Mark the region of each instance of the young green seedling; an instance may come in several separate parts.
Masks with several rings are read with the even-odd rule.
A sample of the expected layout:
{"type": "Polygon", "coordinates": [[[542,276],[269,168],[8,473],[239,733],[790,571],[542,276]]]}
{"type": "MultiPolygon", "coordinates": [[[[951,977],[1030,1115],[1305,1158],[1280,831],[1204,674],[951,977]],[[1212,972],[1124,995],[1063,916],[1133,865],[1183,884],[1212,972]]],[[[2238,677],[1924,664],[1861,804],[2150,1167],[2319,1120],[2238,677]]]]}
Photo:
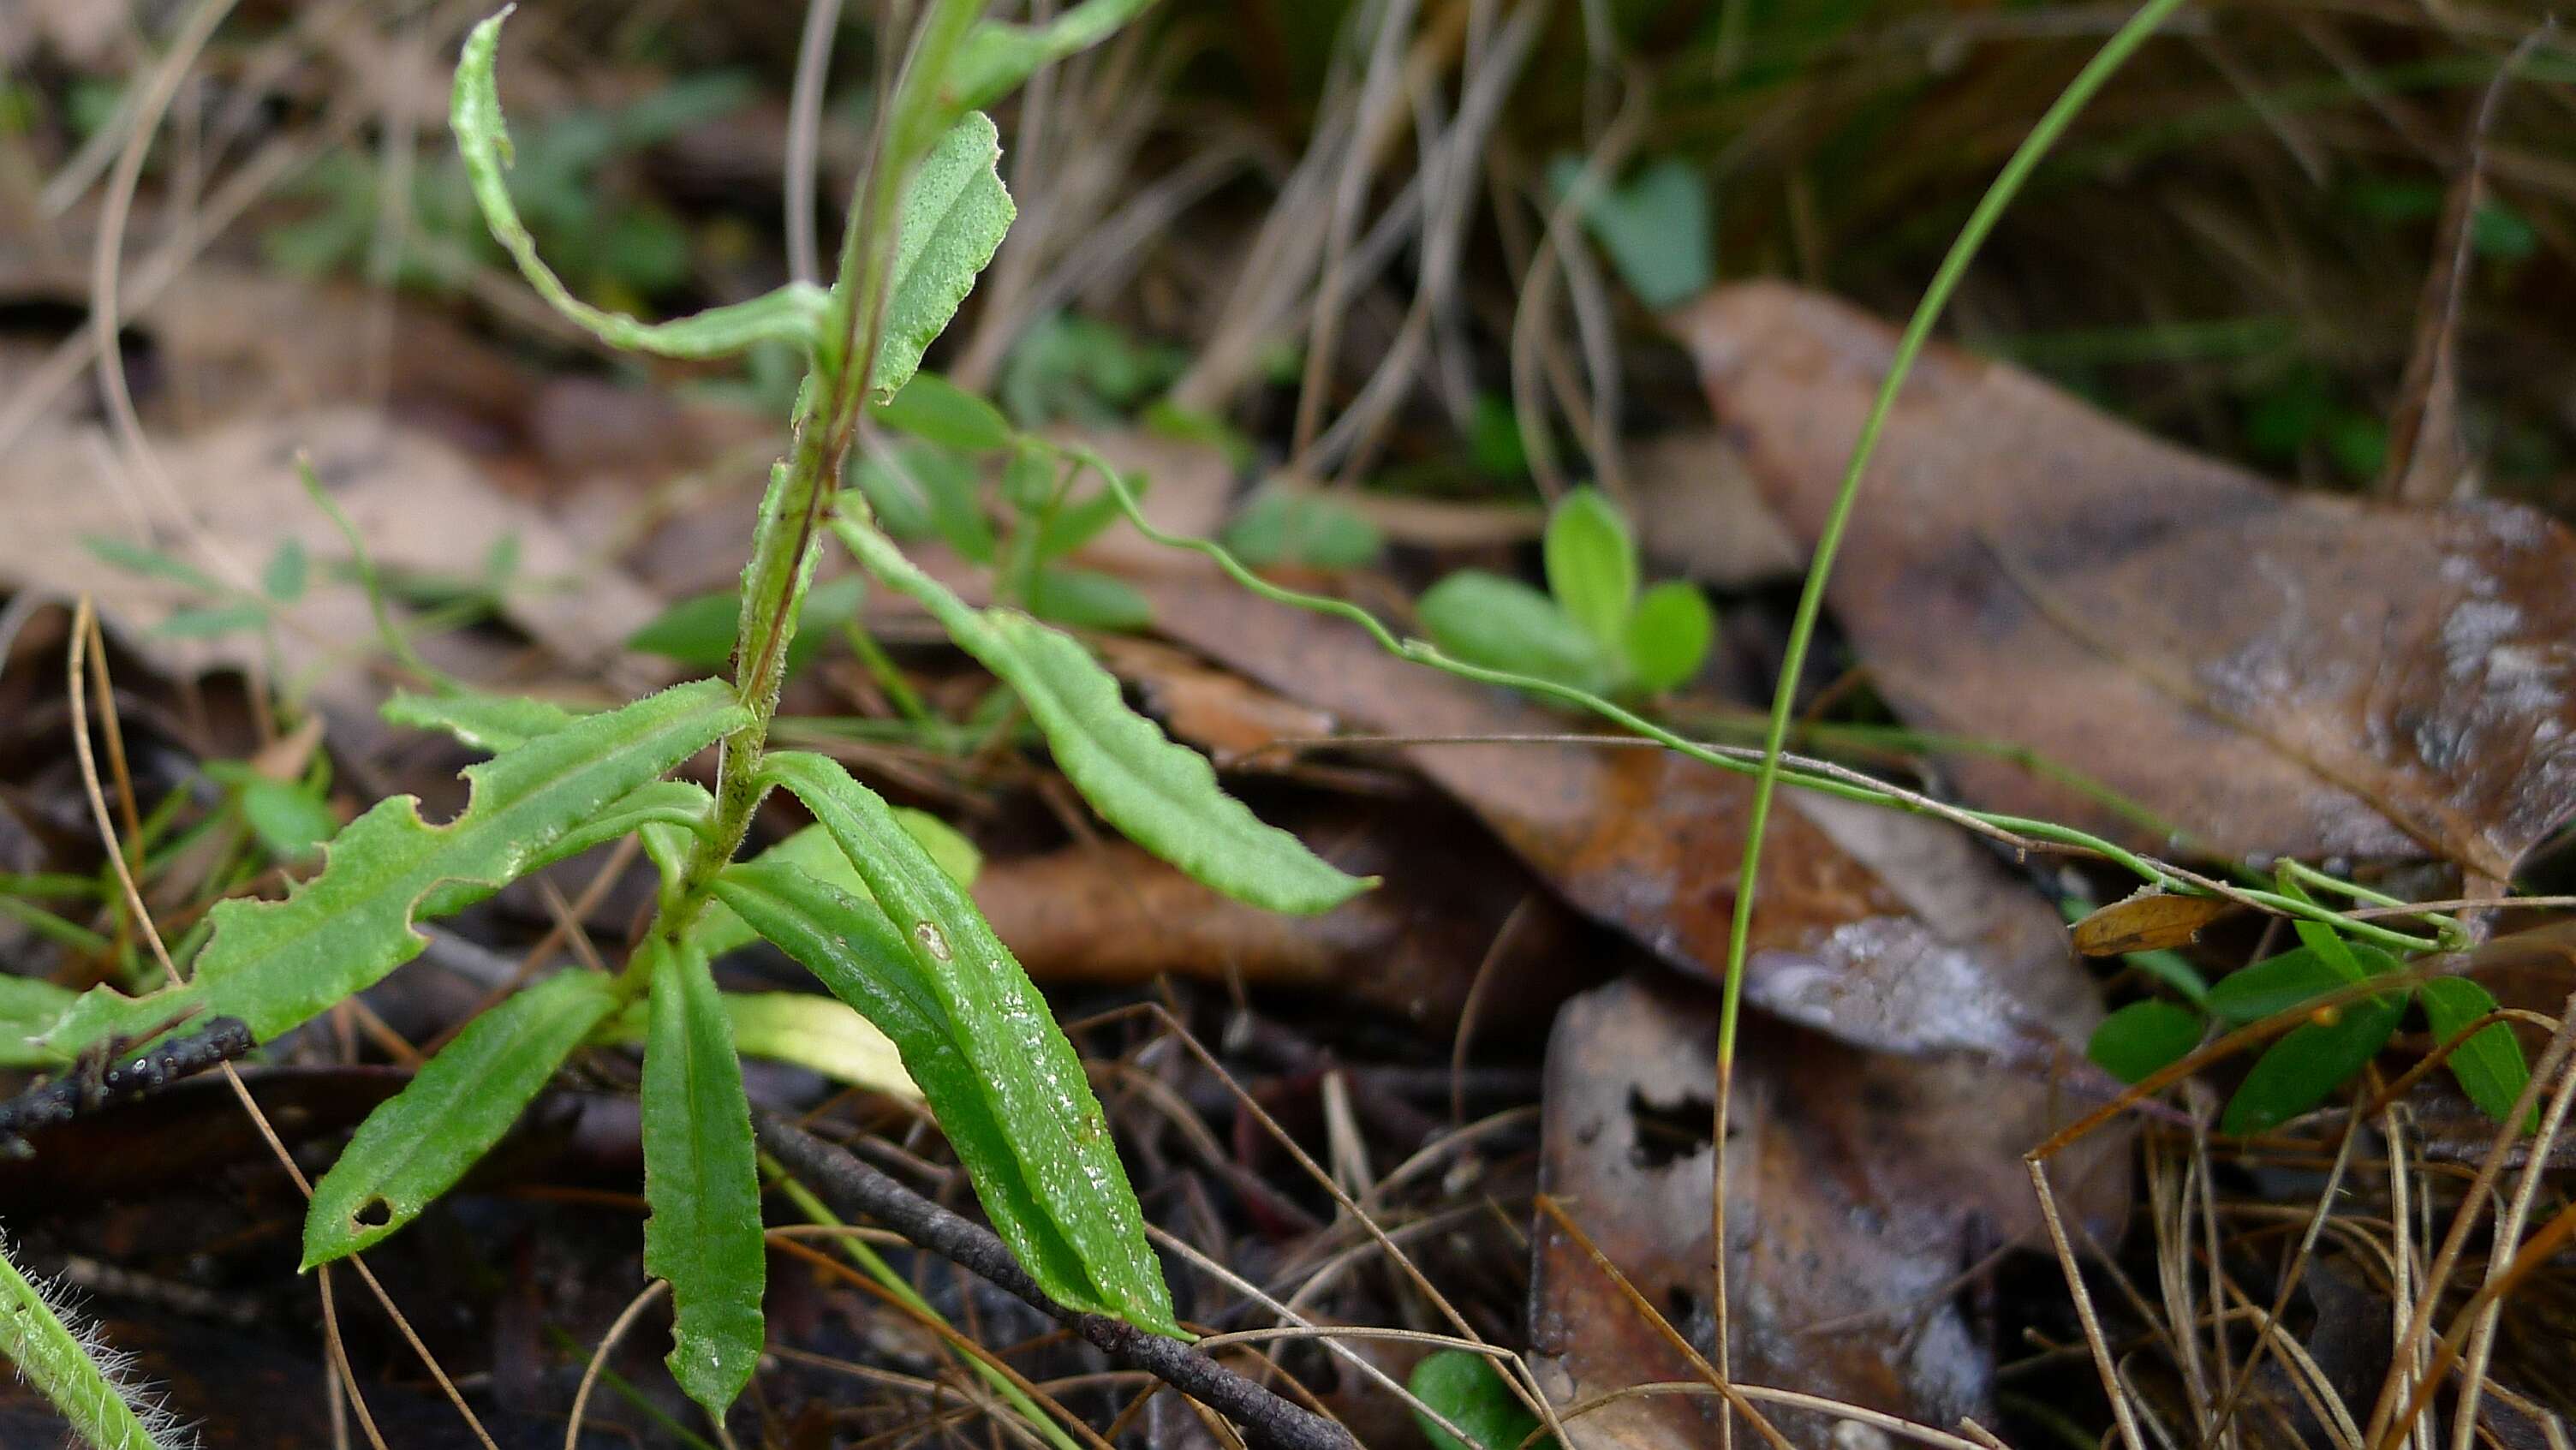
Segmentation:
{"type": "Polygon", "coordinates": [[[1478,569],[1453,573],[1426,592],[1417,605],[1426,630],[1445,652],[1470,664],[1536,676],[1591,693],[1653,694],[1674,688],[1696,674],[1714,640],[1715,618],[1703,595],[1687,581],[1666,581],[1640,592],[1637,549],[1624,515],[1604,496],[1589,487],[1572,492],[1551,514],[1542,542],[1548,593],[1478,569]]]}

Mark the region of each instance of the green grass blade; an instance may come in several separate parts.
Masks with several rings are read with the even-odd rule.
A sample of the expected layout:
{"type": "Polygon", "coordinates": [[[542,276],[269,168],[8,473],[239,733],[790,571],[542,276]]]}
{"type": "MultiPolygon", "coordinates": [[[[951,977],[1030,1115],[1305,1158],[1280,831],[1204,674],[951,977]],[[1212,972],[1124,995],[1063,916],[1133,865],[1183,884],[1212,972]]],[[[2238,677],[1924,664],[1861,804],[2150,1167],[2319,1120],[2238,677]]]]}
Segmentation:
{"type": "Polygon", "coordinates": [[[728,868],[714,883],[714,896],[761,935],[801,963],[839,999],[871,1021],[895,1043],[906,1071],[925,1098],[974,1185],[992,1226],[1041,1286],[1065,1304],[1114,1312],[1114,1300],[1093,1277],[1080,1248],[1058,1228],[1005,1132],[998,1098],[948,1028],[939,993],[916,963],[902,936],[861,886],[846,890],[789,862],[764,859],[728,868]]]}
{"type": "Polygon", "coordinates": [[[46,1037],[48,1047],[73,1051],[109,1032],[129,1032],[193,1009],[242,1021],[265,1042],[379,980],[426,945],[410,927],[425,899],[439,893],[448,901],[505,885],[590,821],[747,718],[720,681],[703,681],[662,692],[524,743],[464,772],[471,788],[467,809],[446,826],[424,824],[413,796],[390,797],[342,830],[328,848],[325,869],[282,901],[226,900],[209,913],[214,935],[189,983],[138,999],[101,987],[84,995],[46,1037]]]}
{"type": "Polygon", "coordinates": [[[2103,85],[2184,1],[2146,0],[2066,86],[1988,187],[1942,261],[1898,343],[1887,374],[1864,422],[1838,493],[1820,531],[1793,618],[1766,729],[1763,754],[1747,816],[1746,837],[1733,913],[1721,1013],[1719,1054],[1722,1074],[1732,1064],[1765,828],[1780,776],[1787,733],[1808,651],[1822,611],[1826,586],[1877,442],[1911,367],[1973,258],[2025,182],[2103,85]]]}
{"type": "Polygon", "coordinates": [[[1013,610],[973,608],[906,560],[893,542],[874,529],[844,519],[836,525],[847,545],[877,578],[922,603],[961,647],[1014,689],[1049,742],[1059,766],[1088,801],[1139,845],[1217,891],[1268,909],[1304,914],[1325,912],[1375,883],[1342,872],[1314,856],[1295,836],[1264,823],[1220,788],[1206,757],[1169,740],[1157,726],[1125,706],[1116,680],[1073,639],[1013,610]]]}
{"type": "Polygon", "coordinates": [[[813,353],[827,307],[827,293],[811,283],[795,281],[755,299],[653,325],[576,299],[537,254],[535,243],[512,202],[505,177],[514,155],[497,96],[495,65],[500,28],[515,6],[506,6],[470,31],[459,59],[452,98],[451,124],[474,197],[492,234],[512,256],[525,279],[557,311],[614,347],[678,358],[701,359],[728,356],[765,341],[790,342],[803,356],[813,353]]]}
{"type": "Polygon", "coordinates": [[[1100,1292],[1100,1308],[1160,1333],[1178,1333],[1161,1270],[1144,1236],[1141,1214],[1080,1061],[1040,994],[967,896],[903,827],[883,801],[826,757],[787,751],[766,761],[765,778],[797,795],[834,837],[896,931],[935,1013],[983,1084],[985,1094],[1026,1184],[1056,1228],[1074,1247],[1100,1292]]]}
{"type": "Polygon", "coordinates": [[[369,1114],[331,1169],[316,1183],[305,1226],[303,1267],[310,1268],[367,1248],[402,1228],[448,1189],[501,1138],[566,1057],[617,1004],[612,978],[593,972],[564,972],[517,994],[477,1018],[422,1067],[409,1085],[369,1114]]]}
{"type": "Polygon", "coordinates": [[[903,199],[896,255],[888,282],[884,327],[870,380],[879,401],[890,400],[916,374],[924,350],[943,331],[1004,238],[1017,212],[996,168],[1001,149],[993,122],[980,112],[968,112],[941,136],[910,179],[903,199]]]}
{"type": "Polygon", "coordinates": [[[675,1308],[674,1345],[666,1363],[685,1392],[719,1418],[746,1385],[762,1352],[765,1263],[756,1151],[730,1023],[702,954],[660,943],[652,946],[649,1028],[641,1091],[647,1218],[644,1261],[646,1273],[670,1281],[675,1308]]]}

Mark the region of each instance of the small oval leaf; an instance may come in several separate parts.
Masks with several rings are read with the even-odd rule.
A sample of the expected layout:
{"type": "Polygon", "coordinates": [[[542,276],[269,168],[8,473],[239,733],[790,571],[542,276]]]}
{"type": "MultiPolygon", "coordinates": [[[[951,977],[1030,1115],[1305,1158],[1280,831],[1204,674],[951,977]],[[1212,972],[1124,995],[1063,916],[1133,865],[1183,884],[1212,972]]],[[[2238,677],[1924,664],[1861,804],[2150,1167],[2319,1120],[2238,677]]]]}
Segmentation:
{"type": "Polygon", "coordinates": [[[2370,1062],[2394,1032],[2403,1013],[2405,997],[2394,993],[2362,998],[2330,1010],[2332,1021],[2305,1023],[2278,1040],[2259,1058],[2227,1105],[2221,1120],[2221,1131],[2234,1136],[2264,1132],[2310,1111],[2370,1062]]]}
{"type": "Polygon", "coordinates": [[[2127,1005],[2109,1014],[2094,1031],[2087,1048],[2087,1057],[2124,1082],[2134,1085],[2188,1055],[2200,1043],[2205,1029],[2201,1015],[2175,1003],[2151,999],[2127,1005]]]}
{"type": "Polygon", "coordinates": [[[1575,489],[1551,514],[1543,538],[1543,555],[1549,590],[1566,615],[1606,649],[1621,648],[1639,584],[1636,547],[1621,512],[1595,488],[1575,489]]]}
{"type": "MultiPolygon", "coordinates": [[[[2355,980],[2332,966],[2312,948],[2302,946],[2242,968],[2211,986],[2205,1005],[2212,1015],[2231,1027],[2249,1024],[2300,1006],[2349,985],[2355,980]]],[[[2372,975],[2395,970],[2398,964],[2386,953],[2365,944],[2351,944],[2355,960],[2372,975]]]]}
{"type": "Polygon", "coordinates": [[[1539,677],[1591,691],[1609,688],[1615,673],[1606,652],[1548,596],[1516,580],[1470,568],[1447,575],[1425,592],[1417,603],[1417,613],[1433,641],[1448,654],[1473,665],[1539,677]]]}
{"type": "MultiPolygon", "coordinates": [[[[2502,1123],[2510,1116],[2530,1076],[2520,1043],[2505,1022],[2495,1022],[2479,1030],[2453,1049],[2445,1063],[2462,1089],[2486,1114],[2502,1123]]],[[[2420,984],[2417,991],[2436,1042],[2447,1042],[2468,1029],[2471,1024],[2497,1010],[2497,1000],[2482,985],[2461,976],[2434,977],[2420,984]]],[[[2538,1128],[2537,1104],[2522,1129],[2526,1134],[2538,1128]]]]}

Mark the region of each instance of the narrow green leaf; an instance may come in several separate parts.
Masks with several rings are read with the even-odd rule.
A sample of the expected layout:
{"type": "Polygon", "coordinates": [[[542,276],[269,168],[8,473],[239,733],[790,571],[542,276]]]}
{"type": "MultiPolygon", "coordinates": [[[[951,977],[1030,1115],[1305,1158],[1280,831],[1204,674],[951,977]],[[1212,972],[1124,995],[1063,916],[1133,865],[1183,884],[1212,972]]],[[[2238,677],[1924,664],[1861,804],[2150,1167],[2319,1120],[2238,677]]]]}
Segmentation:
{"type": "Polygon", "coordinates": [[[996,170],[1000,149],[994,123],[980,112],[969,112],[945,132],[911,177],[903,201],[896,257],[889,278],[884,327],[870,380],[879,400],[893,397],[911,381],[929,344],[944,330],[1005,236],[1017,211],[996,170]]]}
{"type": "Polygon", "coordinates": [[[891,534],[910,540],[934,535],[971,562],[990,564],[997,548],[990,523],[984,516],[975,475],[955,454],[934,445],[917,443],[861,460],[851,471],[851,480],[891,534]]]}
{"type": "Polygon", "coordinates": [[[2125,1083],[2135,1084],[2181,1059],[2198,1045],[2204,1033],[2204,1019],[2188,1008],[2162,1000],[2152,999],[2129,1004],[2109,1014],[2094,1031],[2087,1048],[2087,1057],[2125,1083]]]}
{"type": "Polygon", "coordinates": [[[1010,446],[1014,432],[998,407],[935,373],[918,371],[903,388],[874,410],[878,423],[935,444],[967,452],[986,452],[1010,446]]]}
{"type": "MultiPolygon", "coordinates": [[[[1540,1422],[1505,1382],[1488,1356],[1464,1350],[1443,1349],[1426,1356],[1409,1376],[1407,1387],[1413,1395],[1472,1438],[1472,1448],[1417,1410],[1414,1418],[1434,1450],[1518,1450],[1540,1422]]],[[[1552,1450],[1557,1443],[1552,1435],[1538,1441],[1538,1450],[1552,1450]]]]}
{"type": "MultiPolygon", "coordinates": [[[[2306,1004],[2362,978],[2339,971],[2310,947],[2302,946],[2242,968],[2211,986],[2205,1005],[2211,1014],[2229,1027],[2246,1025],[2306,1004]]],[[[2370,976],[2397,969],[2396,960],[2376,947],[2356,943],[2347,945],[2356,967],[2370,976]]]]}
{"type": "Polygon", "coordinates": [[[192,1009],[243,1020],[258,1040],[267,1041],[375,982],[422,950],[425,941],[409,927],[422,909],[490,893],[583,832],[602,812],[748,718],[720,681],[703,681],[668,690],[532,739],[463,772],[471,785],[467,809],[446,826],[424,824],[412,796],[389,797],[342,830],[329,847],[325,869],[282,901],[225,900],[210,912],[213,935],[189,983],[133,1000],[102,986],[85,995],[47,1037],[48,1046],[73,1051],[105,1031],[123,1031],[192,1009]]]}
{"type": "Polygon", "coordinates": [[[948,877],[961,889],[971,890],[983,866],[983,855],[972,841],[939,817],[916,809],[896,807],[894,813],[898,821],[948,877]]]}
{"type": "Polygon", "coordinates": [[[1153,4],[1156,0],[1084,0],[1039,26],[1029,26],[987,21],[979,23],[969,32],[941,87],[942,98],[954,109],[974,109],[1004,98],[1040,67],[1069,57],[1101,42],[1153,4]]]}
{"type": "Polygon", "coordinates": [[[763,1345],[762,1300],[766,1268],[755,1144],[729,1019],[702,954],[658,942],[652,950],[649,1031],[641,1089],[646,1202],[645,1271],[671,1283],[675,1311],[674,1346],[666,1362],[683,1390],[719,1417],[755,1371],[763,1345]]]}
{"type": "Polygon", "coordinates": [[[784,751],[765,761],[764,778],[793,792],[834,837],[896,931],[936,1014],[982,1084],[1027,1187],[1062,1237],[1075,1248],[1097,1292],[1084,1302],[1162,1333],[1178,1333],[1160,1268],[1144,1236],[1141,1214],[1080,1061],[1039,993],[967,896],[905,831],[882,800],[827,757],[784,751]]]}
{"type": "Polygon", "coordinates": [[[304,1232],[303,1267],[310,1268],[364,1249],[401,1229],[448,1189],[504,1135],[568,1055],[616,1005],[613,980],[596,972],[563,972],[518,993],[479,1016],[422,1067],[409,1085],[370,1113],[333,1166],[315,1186],[304,1232]]]}
{"type": "Polygon", "coordinates": [[[83,535],[80,543],[94,556],[115,567],[140,575],[176,583],[208,596],[222,596],[231,592],[200,569],[165,551],[135,544],[108,535],[83,535]]]}
{"type": "Polygon", "coordinates": [[[0,975],[0,1068],[52,1067],[63,1061],[64,1056],[43,1046],[35,1040],[69,1009],[79,994],[43,979],[9,973],[0,975]]]}
{"type": "Polygon", "coordinates": [[[2258,1059],[2222,1114],[2221,1130],[2234,1136],[2263,1132],[2308,1112],[2370,1062],[2394,1032],[2404,1011],[2404,997],[2398,993],[2361,999],[2333,1009],[2334,1021],[2305,1023],[2279,1039],[2258,1059]]]}
{"type": "Polygon", "coordinates": [[[957,644],[1014,689],[1049,742],[1058,764],[1087,800],[1132,840],[1204,884],[1251,904],[1302,915],[1327,911],[1374,883],[1333,869],[1290,834],[1264,823],[1220,789],[1206,757],[1170,741],[1159,728],[1124,705],[1118,684],[1076,641],[1013,610],[975,610],[911,564],[884,535],[844,518],[837,525],[840,535],[873,575],[923,604],[957,644]]]}
{"type": "Polygon", "coordinates": [[[493,754],[569,726],[581,717],[554,704],[526,697],[464,692],[429,697],[398,691],[379,707],[380,717],[391,724],[446,733],[470,748],[493,754]]]}
{"type": "Polygon", "coordinates": [[[628,649],[658,655],[694,668],[719,669],[730,659],[735,643],[740,606],[739,589],[724,589],[676,601],[631,634],[625,642],[628,649]]]}
{"type": "Polygon", "coordinates": [[[1060,1302],[1115,1311],[1115,1300],[1095,1279],[1081,1249],[1058,1226],[1003,1126],[1002,1103],[948,1027],[939,991],[916,963],[905,941],[861,883],[843,889],[788,861],[771,859],[774,851],[752,862],[727,867],[713,886],[719,904],[806,967],[831,993],[877,1026],[895,1043],[909,1078],[918,1085],[975,1187],[988,1218],[1020,1263],[1060,1302]]]}
{"type": "Polygon", "coordinates": [[[1031,615],[1067,627],[1106,631],[1133,631],[1152,623],[1152,606],[1137,590],[1116,576],[1085,569],[1050,567],[1039,569],[1029,582],[1026,601],[1031,615]]]}
{"type": "Polygon", "coordinates": [[[1382,531],[1366,516],[1337,497],[1274,485],[1261,489],[1223,532],[1222,542],[1244,562],[1258,568],[1287,562],[1320,569],[1348,569],[1364,564],[1377,554],[1384,541],[1382,531]]]}
{"type": "Polygon", "coordinates": [[[308,556],[300,540],[290,536],[277,547],[263,571],[262,589],[271,599],[281,604],[291,604],[300,599],[306,591],[309,573],[308,556]]]}
{"type": "Polygon", "coordinates": [[[299,861],[312,856],[339,828],[340,822],[321,793],[301,783],[254,778],[243,783],[238,796],[244,818],[262,844],[276,860],[288,862],[299,861]]]}
{"type": "Polygon", "coordinates": [[[214,638],[262,626],[269,617],[267,606],[253,601],[233,604],[176,610],[152,628],[152,633],[169,638],[214,638]]]}
{"type": "MultiPolygon", "coordinates": [[[[2348,984],[2364,981],[2370,970],[2355,954],[2352,944],[2341,934],[2325,923],[2305,918],[2293,917],[2290,924],[2301,943],[2348,984]]],[[[2287,888],[2304,901],[2305,895],[2292,884],[2287,888]]]]}
{"type": "Polygon", "coordinates": [[[1636,548],[1624,518],[1616,506],[1594,488],[1575,489],[1550,515],[1543,539],[1543,555],[1549,590],[1566,615],[1604,649],[1621,649],[1639,586],[1636,548]]]}
{"type": "Polygon", "coordinates": [[[1614,673],[1603,648],[1552,599],[1519,581],[1468,568],[1443,577],[1417,601],[1417,611],[1425,629],[1443,651],[1470,664],[1534,675],[1596,692],[1609,686],[1614,673]]]}
{"type": "Polygon", "coordinates": [[[1714,641],[1715,615],[1697,586],[1675,579],[1650,587],[1641,596],[1624,635],[1630,671],[1639,689],[1658,693],[1685,683],[1697,673],[1714,641]]]}
{"type": "MultiPolygon", "coordinates": [[[[845,1003],[833,997],[804,992],[721,993],[738,1054],[802,1066],[846,1085],[913,1099],[923,1096],[904,1071],[898,1049],[884,1033],[845,1003]]],[[[641,1048],[649,1038],[649,1003],[637,1002],[595,1031],[593,1041],[641,1048]]]]}
{"type": "MultiPolygon", "coordinates": [[[[2507,1025],[2498,1021],[2482,1028],[2455,1047],[2445,1063],[2462,1089],[2485,1113],[2502,1123],[2511,1113],[2530,1076],[2520,1043],[2507,1025]]],[[[2462,976],[2434,977],[2418,985],[2417,993],[2436,1043],[2447,1042],[2498,1008],[2497,1000],[2483,986],[2462,976]]],[[[2537,1130],[2537,1106],[2523,1128],[2526,1133],[2537,1130]]]]}
{"type": "Polygon", "coordinates": [[[829,298],[822,288],[803,281],[791,282],[762,297],[657,324],[647,324],[625,314],[606,311],[576,299],[539,257],[533,240],[511,199],[505,176],[514,154],[499,104],[494,70],[500,27],[515,6],[508,6],[476,25],[464,44],[456,71],[450,121],[475,199],[492,234],[512,256],[525,279],[555,310],[617,348],[699,360],[731,355],[764,341],[784,341],[808,355],[814,348],[829,298]]]}

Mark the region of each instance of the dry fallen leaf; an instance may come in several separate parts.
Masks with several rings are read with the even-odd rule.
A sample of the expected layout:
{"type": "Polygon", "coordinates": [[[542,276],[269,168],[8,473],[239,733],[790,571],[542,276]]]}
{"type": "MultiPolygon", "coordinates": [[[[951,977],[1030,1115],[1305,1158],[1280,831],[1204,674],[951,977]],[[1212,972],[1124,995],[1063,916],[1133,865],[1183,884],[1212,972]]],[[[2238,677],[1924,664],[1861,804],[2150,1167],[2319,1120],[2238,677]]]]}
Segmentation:
{"type": "Polygon", "coordinates": [[[2082,955],[2098,957],[2181,946],[2196,940],[2200,930],[2228,910],[2231,904],[2220,898],[2188,896],[2143,889],[2129,897],[2096,910],[2073,924],[2070,934],[2074,949],[2082,955]]]}
{"type": "MultiPolygon", "coordinates": [[[[1994,1368],[1988,1343],[1962,1310],[1957,1278],[1997,1246],[2036,1234],[2037,1207],[2018,1159],[2064,1112],[2045,1086],[1996,1076],[1967,1057],[1913,1058],[1865,1052],[1797,1028],[1755,1024],[1745,1030],[1730,1125],[1728,1176],[1730,1370],[1738,1383],[1802,1391],[1948,1428],[1962,1415],[1985,1413],[1994,1368]]],[[[1712,1098],[1718,1016],[1715,994],[1700,986],[1629,978],[1580,997],[1561,1012],[1546,1066],[1542,1187],[1656,1310],[1708,1357],[1715,1351],[1711,1272],[1712,1098]]],[[[1564,1230],[1538,1219],[1530,1340],[1539,1382],[1559,1408],[1633,1385],[1702,1378],[1564,1230]]],[[[1567,1423],[1573,1450],[1677,1450],[1714,1444],[1722,1402],[1712,1395],[1630,1397],[1567,1423]]],[[[2082,1145],[2055,1165],[2064,1201],[2107,1241],[2126,1202],[2126,1139],[2115,1133],[2082,1145]]],[[[1793,1445],[1833,1444],[1829,1419],[1773,1410],[1773,1419],[1793,1445]]]]}
{"type": "MultiPolygon", "coordinates": [[[[2178,827],[2195,846],[2220,855],[2442,856],[2496,879],[2576,809],[2576,537],[2534,511],[2492,502],[2416,511],[2292,491],[2146,436],[2014,369],[1937,346],[1927,350],[1891,413],[1830,588],[1829,602],[1887,700],[1919,727],[2013,742],[2092,777],[2178,827]]],[[[1892,328],[1824,295],[1766,282],[1719,290],[1679,319],[1721,423],[1746,451],[1769,499],[1803,541],[1814,540],[1893,349],[1892,328]]],[[[1948,765],[1973,801],[2160,846],[2164,840],[2093,798],[1986,756],[1959,754],[1948,765]]]]}
{"type": "Polygon", "coordinates": [[[1319,994],[1370,1005],[1442,1036],[1454,1029],[1480,967],[1488,972],[1478,1030],[1511,1032],[1541,1027],[1558,1001],[1590,980],[1568,969],[1564,944],[1578,928],[1513,861],[1447,808],[1424,810],[1418,801],[1337,812],[1298,825],[1307,844],[1345,871],[1382,876],[1384,884],[1317,918],[1289,917],[1234,902],[1124,842],[1072,847],[1043,856],[988,861],[972,892],[1001,938],[1039,982],[1137,983],[1166,972],[1319,994]],[[1515,909],[1534,895],[1544,910],[1528,912],[1504,935],[1515,909]]]}
{"type": "Polygon", "coordinates": [[[505,596],[504,615],[576,674],[635,691],[659,681],[659,669],[625,654],[623,641],[660,606],[623,575],[587,557],[537,510],[493,489],[473,459],[429,434],[351,407],[247,420],[156,447],[161,488],[149,470],[130,467],[102,435],[82,428],[41,432],[0,462],[0,501],[12,523],[0,537],[0,582],[61,597],[90,592],[106,618],[136,634],[162,665],[183,673],[262,660],[259,638],[247,630],[212,638],[170,638],[147,633],[179,610],[210,602],[188,586],[106,565],[82,541],[94,535],[161,550],[224,582],[250,590],[283,541],[297,539],[312,561],[306,593],[283,610],[277,648],[288,678],[310,666],[325,669],[315,689],[327,700],[372,704],[350,664],[372,645],[374,627],[364,591],[325,566],[348,558],[348,544],[299,483],[295,458],[309,453],[316,475],[353,522],[379,568],[464,580],[480,578],[496,542],[516,538],[518,585],[505,596]]]}
{"type": "Polygon", "coordinates": [[[1807,550],[1793,537],[1764,500],[1739,447],[1714,429],[1670,433],[1631,447],[1628,456],[1632,501],[1642,549],[1647,557],[1674,570],[1722,587],[1740,588],[1799,576],[1807,563],[1807,550]]]}
{"type": "MultiPolygon", "coordinates": [[[[2070,963],[2056,912],[1959,830],[1934,821],[1789,790],[1771,824],[1748,963],[1747,999],[1766,1010],[1859,1044],[1910,1053],[1970,1049],[2038,1071],[2075,1064],[2099,1010],[2090,981],[2070,963]]],[[[1626,933],[1676,966],[1713,979],[1723,970],[1750,782],[1662,750],[1515,741],[1408,744],[1401,756],[1470,809],[1578,909],[1626,933]]],[[[1222,579],[1183,569],[1141,580],[1163,633],[1275,690],[1336,716],[1352,728],[1431,738],[1550,735],[1569,729],[1567,718],[1382,654],[1355,628],[1261,600],[1222,579]]]]}

